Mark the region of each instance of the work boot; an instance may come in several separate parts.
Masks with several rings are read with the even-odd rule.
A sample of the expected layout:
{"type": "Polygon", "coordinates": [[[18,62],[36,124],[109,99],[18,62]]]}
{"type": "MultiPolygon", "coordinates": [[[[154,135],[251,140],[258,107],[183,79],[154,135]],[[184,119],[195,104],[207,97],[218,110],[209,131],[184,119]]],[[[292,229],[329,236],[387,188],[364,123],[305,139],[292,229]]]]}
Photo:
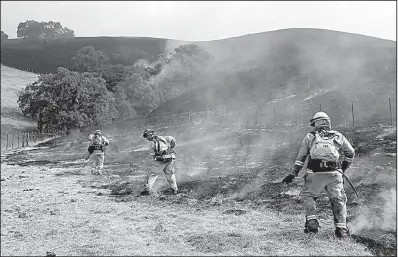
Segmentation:
{"type": "Polygon", "coordinates": [[[340,239],[341,239],[345,238],[350,237],[350,232],[348,228],[346,228],[336,227],[335,232],[335,236],[340,239]]]}
{"type": "Polygon", "coordinates": [[[304,233],[316,233],[318,232],[319,224],[318,220],[314,219],[311,219],[306,221],[305,226],[304,233]]]}

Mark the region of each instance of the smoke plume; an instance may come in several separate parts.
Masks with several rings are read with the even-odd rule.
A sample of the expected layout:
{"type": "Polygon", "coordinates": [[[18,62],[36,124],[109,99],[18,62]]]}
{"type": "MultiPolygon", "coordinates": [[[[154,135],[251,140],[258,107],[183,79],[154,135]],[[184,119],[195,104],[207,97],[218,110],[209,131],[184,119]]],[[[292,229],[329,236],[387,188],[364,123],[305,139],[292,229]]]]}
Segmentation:
{"type": "Polygon", "coordinates": [[[392,189],[381,192],[377,197],[381,199],[381,206],[378,206],[378,210],[374,208],[365,207],[360,210],[360,215],[350,224],[348,224],[353,233],[357,233],[362,230],[369,229],[380,229],[386,231],[396,231],[396,222],[397,218],[396,211],[396,189],[392,188],[392,189]]]}

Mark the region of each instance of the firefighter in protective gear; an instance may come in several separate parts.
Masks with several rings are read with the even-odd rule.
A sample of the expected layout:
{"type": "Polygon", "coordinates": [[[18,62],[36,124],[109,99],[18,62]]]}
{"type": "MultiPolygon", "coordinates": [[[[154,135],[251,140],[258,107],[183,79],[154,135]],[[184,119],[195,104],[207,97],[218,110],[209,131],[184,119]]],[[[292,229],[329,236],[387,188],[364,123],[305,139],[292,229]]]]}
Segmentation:
{"type": "Polygon", "coordinates": [[[163,171],[170,186],[173,194],[177,194],[178,192],[177,184],[175,174],[175,165],[174,161],[176,156],[174,149],[176,144],[176,140],[171,136],[159,136],[155,135],[153,130],[146,129],[142,136],[150,142],[150,150],[152,153],[150,154],[153,158],[155,162],[151,162],[149,171],[147,175],[147,180],[145,186],[145,190],[140,194],[145,195],[147,194],[152,195],[157,195],[157,192],[153,188],[153,186],[160,174],[161,169],[163,171]]]}
{"type": "Polygon", "coordinates": [[[106,137],[102,135],[100,130],[96,130],[94,133],[90,134],[88,138],[90,142],[89,149],[88,147],[89,155],[87,159],[91,157],[92,158],[88,161],[94,163],[92,172],[91,173],[95,175],[100,175],[102,172],[104,162],[105,154],[105,148],[108,144],[109,146],[109,141],[106,137]]]}
{"type": "Polygon", "coordinates": [[[343,238],[349,235],[349,230],[346,223],[347,212],[346,207],[347,198],[344,190],[343,177],[343,173],[348,169],[354,158],[355,152],[349,141],[345,137],[344,135],[337,131],[331,130],[331,122],[329,116],[323,112],[317,112],[310,121],[315,130],[308,133],[303,140],[302,144],[294,165],[293,172],[284,178],[283,182],[288,184],[292,182],[302,168],[307,157],[309,156],[307,168],[307,173],[304,177],[304,185],[301,191],[300,195],[304,201],[306,212],[306,220],[304,232],[309,233],[317,233],[319,225],[316,214],[316,200],[321,194],[324,188],[329,199],[334,217],[335,232],[336,238],[343,238]]]}

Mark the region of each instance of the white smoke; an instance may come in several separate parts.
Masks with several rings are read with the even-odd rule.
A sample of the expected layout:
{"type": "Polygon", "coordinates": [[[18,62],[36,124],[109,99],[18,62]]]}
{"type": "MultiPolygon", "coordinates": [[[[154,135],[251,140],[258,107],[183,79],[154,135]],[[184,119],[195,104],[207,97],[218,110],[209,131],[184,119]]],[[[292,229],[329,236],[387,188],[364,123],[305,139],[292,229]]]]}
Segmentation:
{"type": "Polygon", "coordinates": [[[379,229],[387,231],[396,231],[396,222],[397,218],[396,213],[396,189],[392,187],[392,189],[381,192],[378,196],[382,199],[381,206],[380,205],[382,212],[380,216],[375,212],[375,208],[364,207],[360,211],[361,214],[350,224],[347,224],[353,233],[357,233],[365,229],[379,229]]]}

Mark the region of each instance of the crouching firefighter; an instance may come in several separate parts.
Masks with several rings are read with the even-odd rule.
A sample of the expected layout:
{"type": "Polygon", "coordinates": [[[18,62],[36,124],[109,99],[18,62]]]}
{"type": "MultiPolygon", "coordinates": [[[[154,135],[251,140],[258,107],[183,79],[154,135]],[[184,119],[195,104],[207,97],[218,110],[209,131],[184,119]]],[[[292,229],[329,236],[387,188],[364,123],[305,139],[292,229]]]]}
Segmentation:
{"type": "Polygon", "coordinates": [[[97,175],[101,174],[102,172],[104,162],[106,147],[109,143],[109,141],[106,137],[102,136],[101,132],[100,130],[96,130],[93,134],[90,134],[88,138],[90,142],[88,149],[89,154],[86,159],[91,158],[88,162],[94,162],[93,170],[91,172],[92,174],[97,175]]]}
{"type": "Polygon", "coordinates": [[[328,115],[323,112],[317,112],[310,121],[315,130],[308,133],[303,140],[299,153],[296,159],[292,174],[285,177],[282,182],[288,184],[292,182],[302,168],[307,156],[309,155],[307,169],[307,173],[304,177],[304,185],[300,194],[304,202],[306,212],[305,233],[317,233],[319,226],[318,220],[316,214],[316,201],[324,189],[329,199],[334,217],[335,235],[338,238],[343,238],[349,236],[349,230],[346,223],[347,211],[346,206],[347,198],[344,189],[343,176],[347,178],[344,173],[353,161],[355,152],[351,145],[344,135],[337,131],[331,130],[331,121],[328,115]]]}
{"type": "Polygon", "coordinates": [[[175,166],[174,162],[176,155],[174,149],[176,145],[176,141],[174,137],[170,136],[159,136],[155,135],[153,130],[146,129],[143,133],[143,137],[150,142],[150,154],[153,158],[154,162],[150,164],[150,168],[148,173],[144,191],[141,192],[141,195],[157,195],[157,191],[153,189],[153,186],[159,176],[161,171],[163,171],[170,186],[172,194],[177,194],[178,190],[177,185],[175,174],[175,166]]]}

